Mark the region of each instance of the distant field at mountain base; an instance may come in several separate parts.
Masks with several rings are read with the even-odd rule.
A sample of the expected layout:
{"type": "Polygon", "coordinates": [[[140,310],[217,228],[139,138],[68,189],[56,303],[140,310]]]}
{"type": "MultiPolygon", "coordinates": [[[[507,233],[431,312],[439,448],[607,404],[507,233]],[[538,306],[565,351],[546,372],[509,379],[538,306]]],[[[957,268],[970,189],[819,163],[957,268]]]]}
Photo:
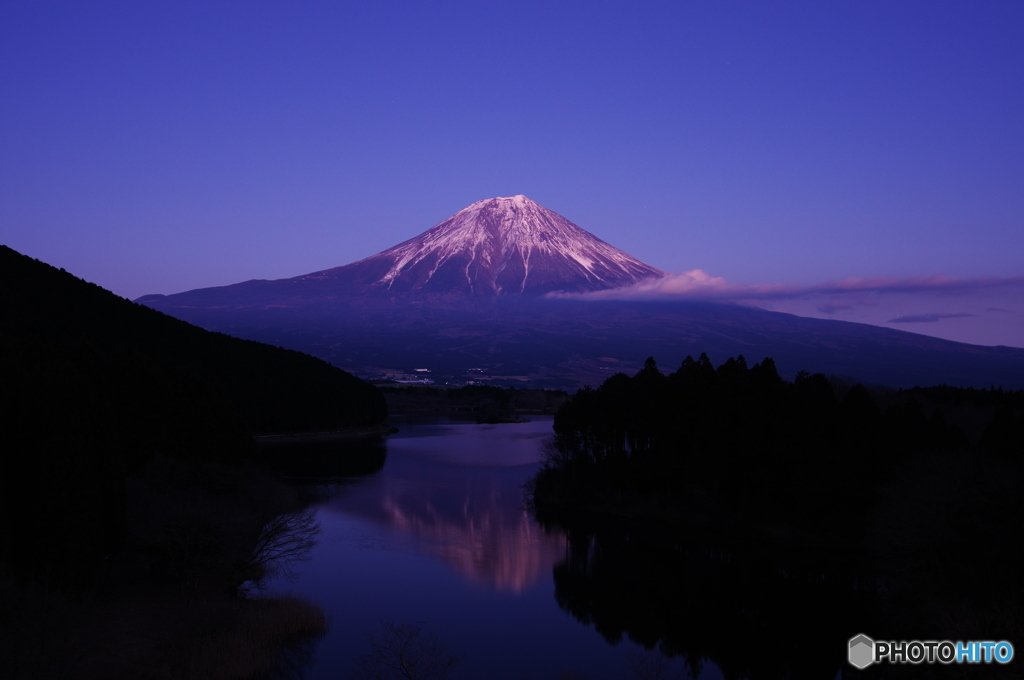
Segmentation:
{"type": "Polygon", "coordinates": [[[426,369],[418,375],[440,381],[490,378],[491,382],[569,388],[598,383],[615,372],[634,373],[650,355],[666,370],[672,370],[688,355],[706,353],[716,363],[741,354],[753,361],[772,356],[783,376],[792,377],[799,371],[822,372],[872,384],[906,387],[942,384],[982,387],[1024,388],[1024,349],[976,346],[862,324],[806,318],[733,305],[686,302],[586,301],[562,299],[510,298],[478,305],[459,300],[449,303],[403,298],[387,300],[343,296],[295,306],[212,308],[155,305],[163,311],[206,328],[310,353],[346,370],[367,377],[426,369]]]}

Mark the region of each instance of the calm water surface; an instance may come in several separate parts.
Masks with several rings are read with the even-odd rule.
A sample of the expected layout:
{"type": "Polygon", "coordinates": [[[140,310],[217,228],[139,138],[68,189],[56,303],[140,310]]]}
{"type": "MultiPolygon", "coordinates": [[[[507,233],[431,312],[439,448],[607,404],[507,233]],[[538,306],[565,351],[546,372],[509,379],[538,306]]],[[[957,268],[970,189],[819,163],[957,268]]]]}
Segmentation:
{"type": "MultiPolygon", "coordinates": [[[[541,445],[551,433],[551,418],[535,417],[530,423],[482,425],[453,422],[444,419],[395,421],[401,431],[387,439],[384,468],[371,475],[343,480],[328,488],[329,498],[317,510],[323,533],[309,560],[296,565],[294,580],[279,579],[269,586],[276,591],[297,593],[322,604],[333,616],[330,631],[317,648],[314,664],[304,676],[315,680],[348,677],[356,657],[368,651],[367,634],[379,630],[381,622],[419,623],[466,658],[452,678],[553,678],[569,670],[586,679],[633,678],[628,659],[644,650],[626,637],[611,645],[595,628],[568,614],[556,600],[554,572],[570,558],[566,537],[559,531],[547,532],[524,510],[522,484],[537,470],[541,445]]],[[[699,676],[704,680],[722,677],[716,666],[708,662],[699,676]]]]}

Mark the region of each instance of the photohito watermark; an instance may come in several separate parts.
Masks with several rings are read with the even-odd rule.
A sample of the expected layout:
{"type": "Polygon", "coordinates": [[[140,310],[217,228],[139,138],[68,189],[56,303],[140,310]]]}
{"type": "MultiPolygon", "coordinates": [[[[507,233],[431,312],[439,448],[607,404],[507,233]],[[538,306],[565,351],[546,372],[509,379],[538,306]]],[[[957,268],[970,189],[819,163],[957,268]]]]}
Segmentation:
{"type": "Polygon", "coordinates": [[[849,640],[848,659],[850,664],[859,669],[865,668],[873,663],[939,663],[943,664],[960,663],[994,663],[1005,664],[1012,660],[1014,653],[1013,645],[1006,641],[973,641],[969,642],[937,641],[875,641],[862,633],[849,640]]]}

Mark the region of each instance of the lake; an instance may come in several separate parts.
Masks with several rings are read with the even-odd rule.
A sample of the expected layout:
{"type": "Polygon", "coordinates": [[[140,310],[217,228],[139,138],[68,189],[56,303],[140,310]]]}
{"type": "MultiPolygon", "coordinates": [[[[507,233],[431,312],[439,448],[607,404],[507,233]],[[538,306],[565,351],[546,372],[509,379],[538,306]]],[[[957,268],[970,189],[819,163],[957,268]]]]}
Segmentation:
{"type": "MultiPolygon", "coordinates": [[[[317,647],[303,677],[313,680],[348,678],[358,657],[370,652],[369,635],[381,632],[383,622],[399,625],[414,623],[465,657],[451,678],[523,679],[677,677],[651,668],[668,661],[633,640],[661,643],[692,660],[688,675],[710,680],[737,673],[763,677],[795,667],[794,676],[836,677],[844,650],[833,643],[847,631],[829,623],[835,593],[821,590],[818,577],[780,576],[777,564],[748,570],[738,556],[688,544],[684,538],[627,526],[562,528],[550,521],[546,530],[524,507],[523,483],[538,469],[542,446],[551,433],[551,417],[535,417],[528,423],[481,425],[443,419],[391,421],[401,430],[383,441],[383,466],[365,475],[337,478],[318,486],[324,498],[317,511],[322,533],[308,560],[293,565],[293,578],[279,577],[267,585],[270,591],[295,593],[322,604],[332,617],[331,629],[317,647]],[[748,651],[729,648],[747,635],[748,651]],[[777,659],[768,662],[764,648],[772,648],[777,659]],[[824,629],[830,633],[818,646],[813,645],[824,629]]],[[[686,666],[680,657],[668,667],[681,674],[686,666]]]]}

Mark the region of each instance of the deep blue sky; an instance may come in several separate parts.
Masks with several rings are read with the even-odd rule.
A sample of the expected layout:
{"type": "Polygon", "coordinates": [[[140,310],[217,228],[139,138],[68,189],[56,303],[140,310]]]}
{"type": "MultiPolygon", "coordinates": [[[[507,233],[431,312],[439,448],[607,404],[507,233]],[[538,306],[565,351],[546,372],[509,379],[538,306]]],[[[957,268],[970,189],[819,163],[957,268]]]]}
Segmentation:
{"type": "MultiPolygon", "coordinates": [[[[280,2],[3,2],[0,14],[0,241],[129,297],[258,279],[286,277],[348,263],[410,238],[475,200],[522,193],[655,267],[676,273],[699,268],[736,285],[779,283],[804,287],[851,277],[1019,277],[1024,275],[1024,4],[1019,2],[635,3],[589,2],[280,2]]],[[[1024,345],[1024,287],[1000,287],[996,298],[918,299],[911,314],[949,316],[900,328],[979,342],[1024,345]]],[[[825,303],[775,308],[883,324],[894,313],[887,305],[825,303]]]]}

